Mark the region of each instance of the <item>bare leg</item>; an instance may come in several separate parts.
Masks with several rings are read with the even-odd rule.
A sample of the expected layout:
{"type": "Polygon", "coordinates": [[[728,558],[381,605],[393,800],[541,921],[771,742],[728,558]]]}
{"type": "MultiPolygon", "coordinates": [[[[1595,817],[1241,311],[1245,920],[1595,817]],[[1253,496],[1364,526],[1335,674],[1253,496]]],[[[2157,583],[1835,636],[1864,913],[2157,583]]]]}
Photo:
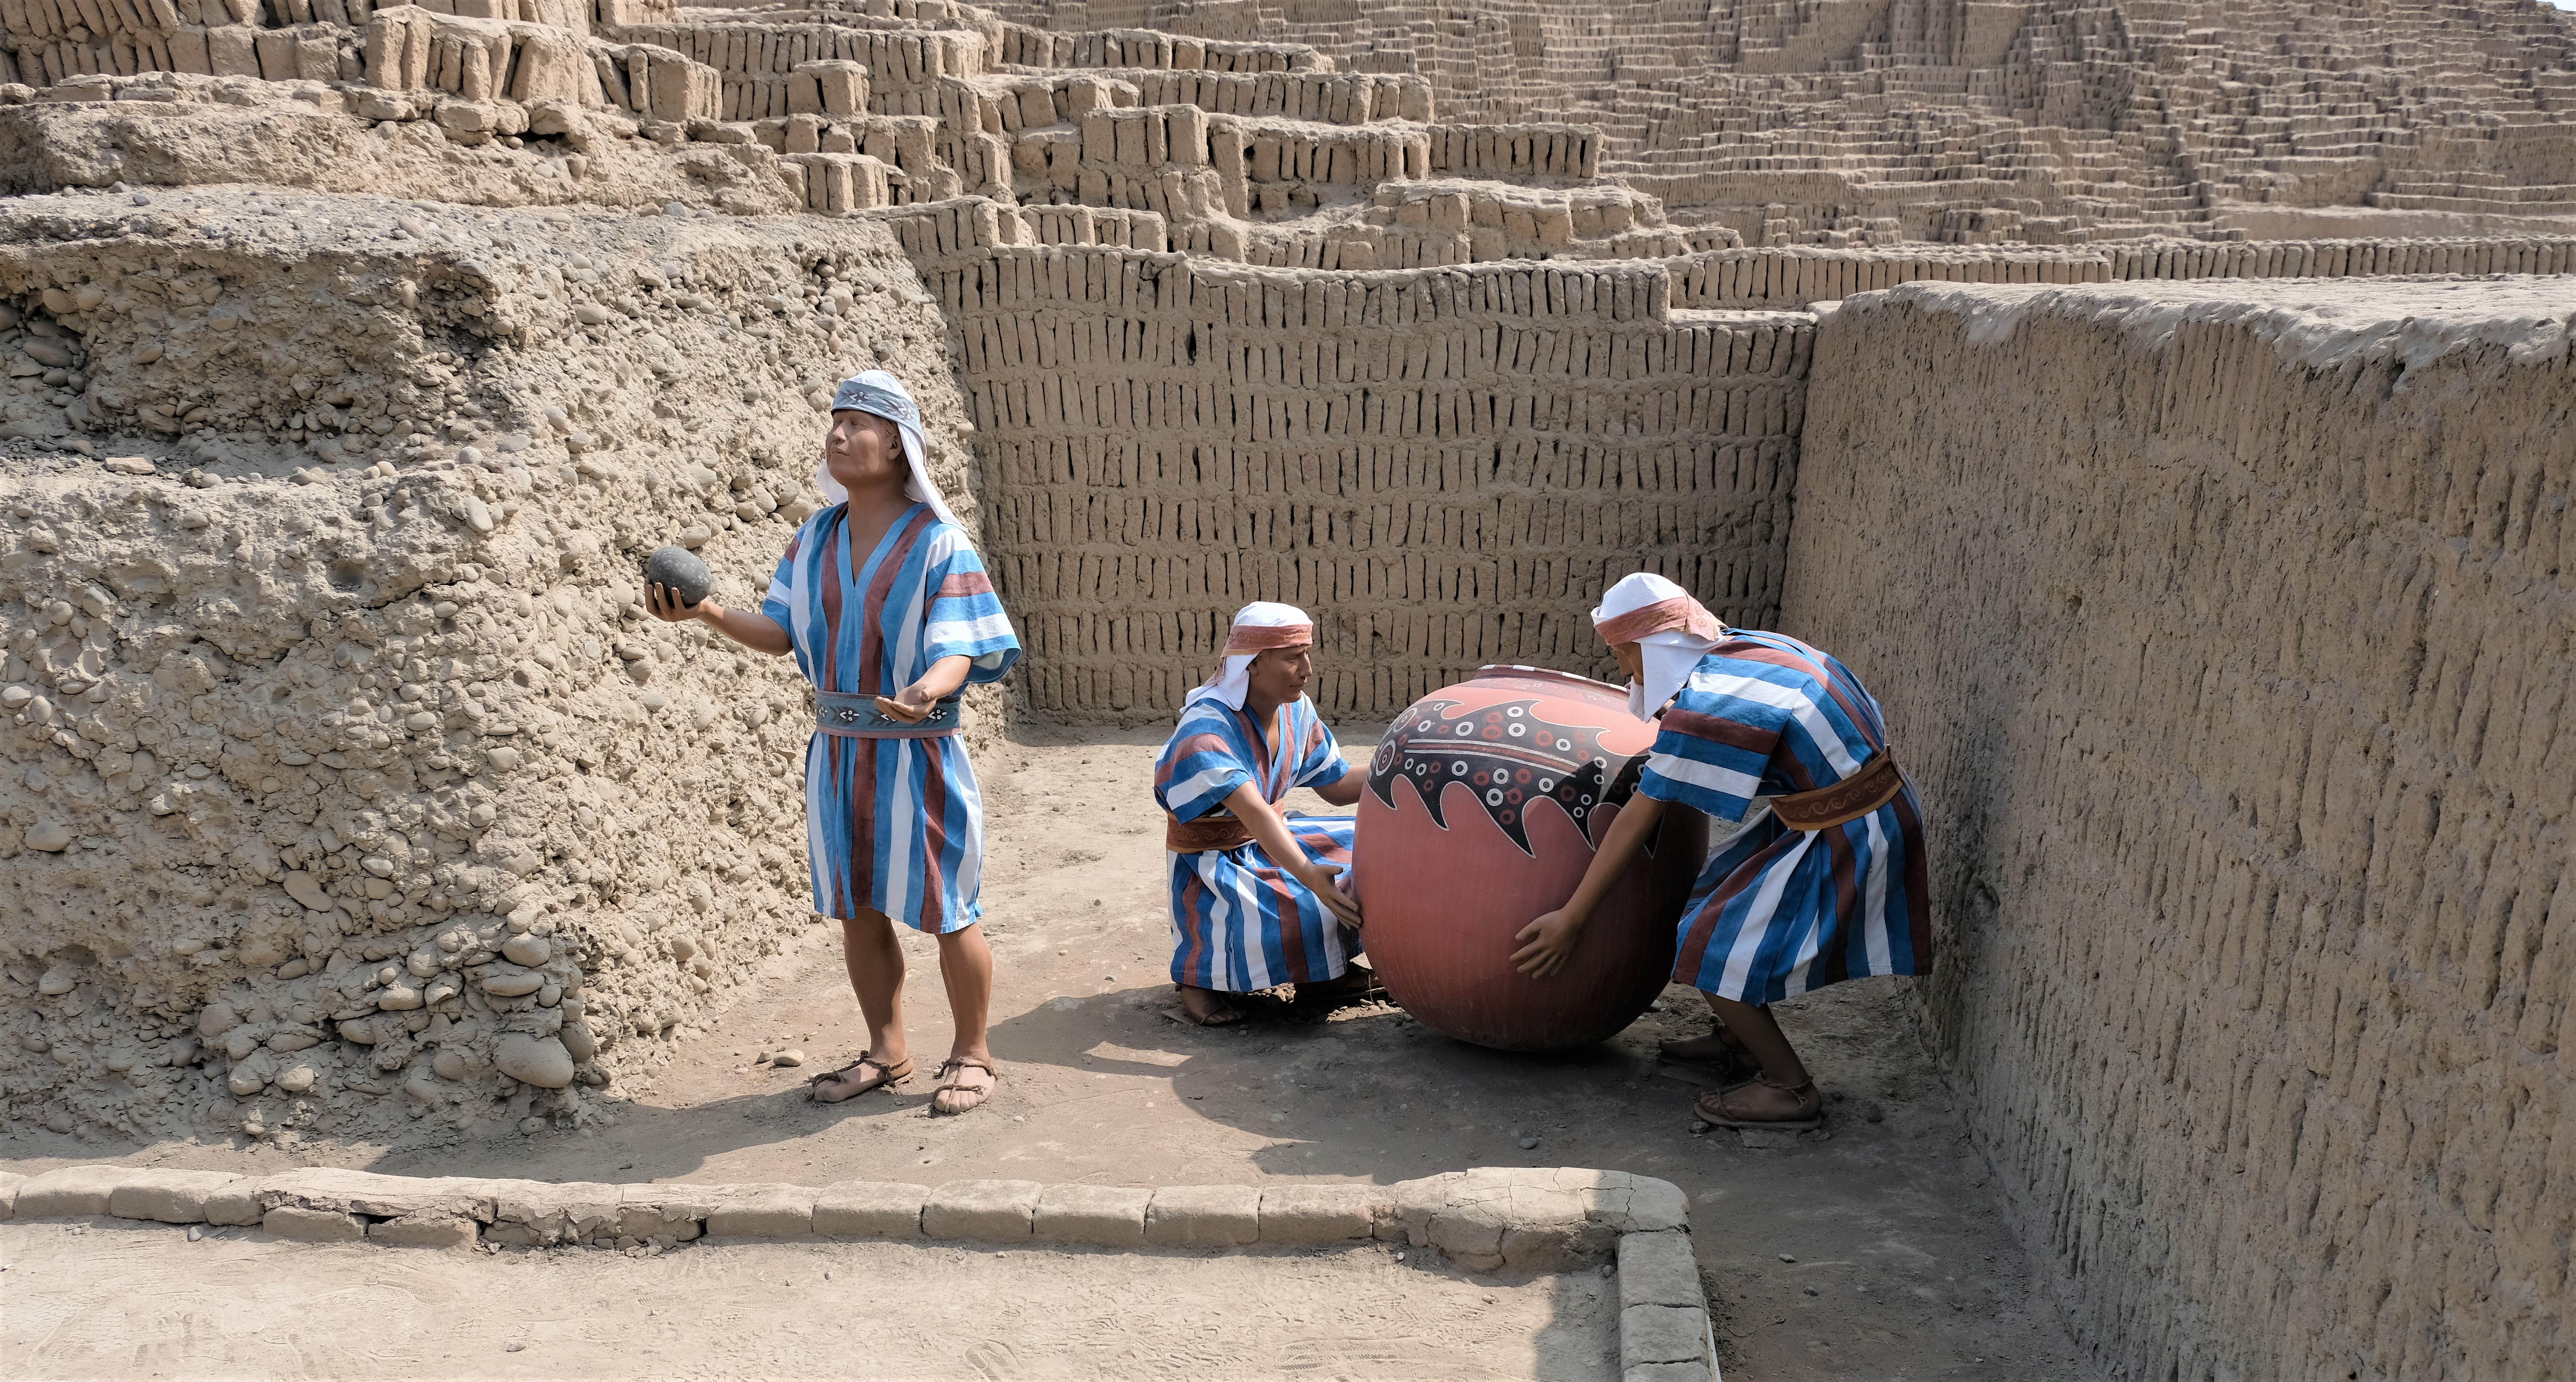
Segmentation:
{"type": "Polygon", "coordinates": [[[901,1010],[902,989],[906,975],[906,963],[890,919],[877,910],[865,909],[858,918],[844,921],[845,966],[868,1028],[870,1052],[897,1063],[909,1054],[901,1010]]]}
{"type": "Polygon", "coordinates": [[[956,1027],[950,1061],[968,1060],[981,1063],[942,1068],[950,1082],[932,1100],[935,1112],[960,1113],[984,1103],[995,1086],[988,1043],[988,1021],[993,971],[990,949],[980,925],[971,925],[939,936],[941,973],[956,1027]]]}
{"type": "Polygon", "coordinates": [[[1773,1080],[1795,1089],[1809,1082],[1809,1074],[1767,1006],[1755,1006],[1707,994],[1707,1002],[1732,1035],[1738,1039],[1773,1080]]]}
{"type": "Polygon", "coordinates": [[[907,1066],[909,1059],[900,999],[907,969],[890,920],[880,912],[865,909],[859,917],[843,921],[845,966],[870,1036],[863,1061],[815,1081],[814,1096],[827,1102],[844,1101],[893,1071],[907,1066]]]}
{"type": "Polygon", "coordinates": [[[1721,999],[1702,993],[1715,1019],[1711,1031],[1701,1036],[1661,1041],[1658,1050],[1662,1059],[1679,1064],[1703,1066],[1730,1078],[1739,1078],[1757,1065],[1742,1041],[1727,1027],[1718,1007],[1721,999]]]}
{"type": "Polygon", "coordinates": [[[956,1029],[951,1055],[966,1055],[988,1060],[987,1027],[994,968],[987,940],[979,925],[971,926],[939,936],[941,973],[956,1029]]]}
{"type": "Polygon", "coordinates": [[[1821,1116],[1822,1103],[1809,1074],[1769,1009],[1709,995],[1708,1002],[1730,1033],[1739,1040],[1762,1068],[1755,1080],[1702,1098],[1694,1106],[1703,1118],[1729,1125],[1771,1123],[1811,1127],[1821,1116]]]}

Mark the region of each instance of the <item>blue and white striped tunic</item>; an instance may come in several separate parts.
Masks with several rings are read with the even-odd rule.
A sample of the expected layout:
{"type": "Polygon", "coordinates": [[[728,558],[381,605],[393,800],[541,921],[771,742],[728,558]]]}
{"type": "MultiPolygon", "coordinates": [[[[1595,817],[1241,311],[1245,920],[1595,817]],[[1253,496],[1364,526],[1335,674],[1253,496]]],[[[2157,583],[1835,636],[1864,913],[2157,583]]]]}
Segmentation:
{"type": "MultiPolygon", "coordinates": [[[[1174,946],[1171,975],[1177,983],[1226,992],[1249,992],[1285,983],[1319,982],[1341,976],[1361,946],[1318,896],[1296,878],[1283,872],[1256,841],[1225,849],[1169,852],[1174,946]]],[[[1156,799],[1176,822],[1230,821],[1224,800],[1238,788],[1252,782],[1274,807],[1293,787],[1331,785],[1348,771],[1334,738],[1307,697],[1279,710],[1275,738],[1290,749],[1280,753],[1250,715],[1210,696],[1187,707],[1156,763],[1156,799]]],[[[1354,821],[1351,817],[1299,816],[1288,819],[1289,830],[1311,860],[1349,868],[1354,821]]]]}
{"type": "MultiPolygon", "coordinates": [[[[970,684],[999,680],[1019,657],[1020,646],[977,554],[959,531],[916,502],[861,560],[853,560],[845,504],[812,516],[791,540],[762,604],[762,612],[789,633],[800,669],[822,691],[892,696],[947,656],[968,656],[970,684]]],[[[957,736],[869,739],[814,733],[805,760],[809,858],[816,912],[846,921],[869,908],[934,935],[959,930],[977,922],[983,849],[980,795],[964,748],[957,736]]]]}
{"type": "MultiPolygon", "coordinates": [[[[1817,832],[1792,831],[1767,813],[1724,845],[1705,868],[1679,924],[1674,980],[1730,1000],[1761,1005],[1853,977],[1925,974],[1932,962],[1927,866],[1918,801],[1910,785],[1871,815],[1817,832]]],[[[1778,633],[1738,629],[1703,656],[1666,711],[1638,791],[1728,822],[1741,821],[1755,799],[1830,786],[1853,774],[1887,743],[1880,707],[1846,667],[1808,644],[1778,633]]]]}

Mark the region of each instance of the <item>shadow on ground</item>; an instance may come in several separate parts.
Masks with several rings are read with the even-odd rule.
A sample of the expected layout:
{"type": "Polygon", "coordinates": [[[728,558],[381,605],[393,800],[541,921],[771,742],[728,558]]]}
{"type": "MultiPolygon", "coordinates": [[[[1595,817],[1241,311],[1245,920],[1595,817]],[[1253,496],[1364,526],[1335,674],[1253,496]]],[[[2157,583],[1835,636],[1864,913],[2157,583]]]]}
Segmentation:
{"type": "MultiPolygon", "coordinates": [[[[1293,1179],[1393,1181],[1476,1166],[1575,1165],[1653,1174],[1685,1189],[1726,1366],[1757,1377],[2060,1378],[2087,1373],[2037,1272],[2005,1225],[2003,1202],[1920,1041],[1899,980],[1857,981],[1781,1006],[1784,1023],[1830,1096],[1828,1128],[1804,1137],[1691,1131],[1694,1085],[1656,1066],[1655,1041],[1706,1030],[1697,995],[1676,988],[1631,1029],[1594,1049],[1557,1056],[1508,1055],[1458,1043],[1377,1002],[1321,1013],[1266,1012],[1237,1027],[1204,1030],[1180,1022],[1169,981],[1160,820],[1150,798],[1152,731],[1023,734],[988,757],[988,924],[998,963],[992,1040],[1003,1082],[989,1107],[955,1119],[927,1113],[947,1020],[930,941],[910,938],[909,1027],[921,1072],[899,1090],[826,1107],[804,1099],[804,1078],[854,1057],[864,1038],[829,929],[820,924],[646,1079],[628,1079],[599,1102],[602,1121],[576,1131],[524,1135],[492,1129],[402,1146],[179,1144],[106,1149],[34,1132],[0,1145],[0,1162],[28,1171],[71,1159],[243,1168],[326,1162],[402,1174],[503,1175],[555,1180],[938,1181],[977,1177],[1153,1185],[1293,1179]],[[801,1069],[774,1069],[752,1058],[791,1045],[809,1055],[801,1069]]],[[[1346,755],[1363,759],[1372,736],[1345,736],[1346,755]]]]}

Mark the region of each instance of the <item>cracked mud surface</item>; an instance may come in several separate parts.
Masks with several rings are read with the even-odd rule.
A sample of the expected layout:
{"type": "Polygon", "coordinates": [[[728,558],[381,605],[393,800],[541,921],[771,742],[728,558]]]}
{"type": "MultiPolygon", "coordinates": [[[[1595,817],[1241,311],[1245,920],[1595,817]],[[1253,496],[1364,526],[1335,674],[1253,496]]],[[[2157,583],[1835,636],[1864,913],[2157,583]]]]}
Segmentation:
{"type": "Polygon", "coordinates": [[[1601,1277],[1473,1278],[1428,1253],[1403,1263],[1383,1244],[1334,1252],[1211,1255],[861,1243],[727,1244],[635,1261],[606,1252],[491,1254],[280,1243],[247,1229],[219,1230],[195,1242],[177,1228],[106,1221],[7,1225],[0,1239],[14,1265],[0,1361],[13,1376],[334,1378],[379,1374],[479,1378],[739,1375],[887,1379],[1174,1378],[1268,1375],[1398,1379],[1615,1378],[1617,1284],[1601,1277]]]}

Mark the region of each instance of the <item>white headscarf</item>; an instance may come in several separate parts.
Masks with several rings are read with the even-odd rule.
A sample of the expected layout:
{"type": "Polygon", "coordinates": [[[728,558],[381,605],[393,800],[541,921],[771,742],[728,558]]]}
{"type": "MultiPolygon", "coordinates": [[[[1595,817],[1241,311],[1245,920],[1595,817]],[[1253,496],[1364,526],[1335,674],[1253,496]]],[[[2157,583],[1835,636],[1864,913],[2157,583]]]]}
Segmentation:
{"type": "Polygon", "coordinates": [[[1283,603],[1256,601],[1239,610],[1231,625],[1224,656],[1217,671],[1185,697],[1184,709],[1200,700],[1213,697],[1232,709],[1241,710],[1248,692],[1248,668],[1260,651],[1306,646],[1312,644],[1312,620],[1305,611],[1283,603]]]}
{"type": "MultiPolygon", "coordinates": [[[[897,422],[910,474],[904,492],[908,498],[927,504],[942,522],[962,527],[927,474],[920,414],[916,402],[895,375],[882,370],[868,370],[841,382],[832,403],[832,411],[859,410],[897,422]]],[[[847,502],[849,492],[829,475],[827,461],[818,463],[814,479],[828,506],[847,502]]]]}
{"type": "Polygon", "coordinates": [[[1614,584],[1591,615],[1597,629],[1608,643],[1638,642],[1641,646],[1644,676],[1629,686],[1629,713],[1646,720],[1673,698],[1703,655],[1723,639],[1726,628],[1675,582],[1650,573],[1633,573],[1614,584]]]}

